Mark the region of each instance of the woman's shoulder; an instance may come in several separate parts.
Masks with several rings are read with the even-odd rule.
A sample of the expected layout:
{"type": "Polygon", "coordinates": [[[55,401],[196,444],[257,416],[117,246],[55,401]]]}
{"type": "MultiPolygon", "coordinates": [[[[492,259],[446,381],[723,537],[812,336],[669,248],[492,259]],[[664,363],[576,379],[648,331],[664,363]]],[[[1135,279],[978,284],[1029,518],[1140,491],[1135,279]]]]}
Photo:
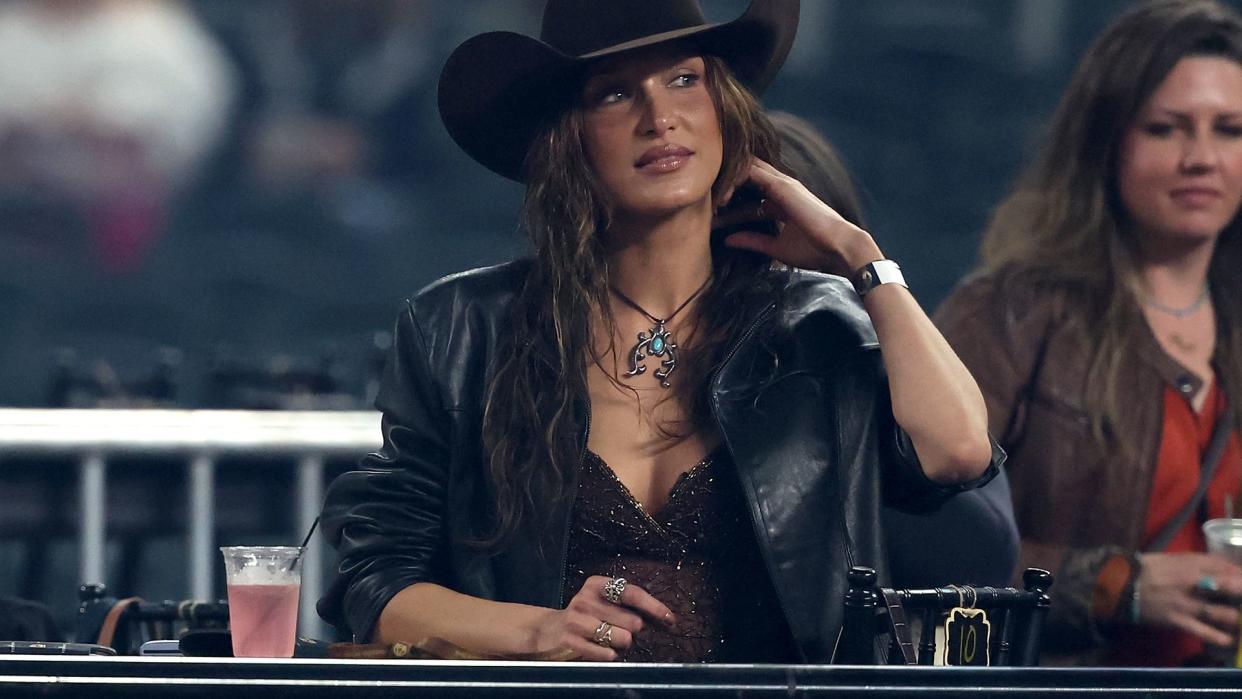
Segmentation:
{"type": "Polygon", "coordinates": [[[966,315],[984,317],[998,313],[1003,317],[1015,320],[1037,317],[1051,319],[1064,316],[1071,307],[1070,299],[1073,294],[1074,285],[1064,280],[1054,278],[1033,269],[1010,266],[993,270],[982,270],[971,273],[957,284],[937,310],[937,319],[966,315]]]}
{"type": "Polygon", "coordinates": [[[472,269],[444,276],[430,283],[409,297],[408,301],[415,314],[421,317],[449,312],[460,312],[466,310],[487,310],[494,311],[506,308],[521,287],[532,262],[528,259],[521,259],[496,265],[472,269]]]}
{"type": "Polygon", "coordinates": [[[792,270],[783,292],[780,319],[781,324],[796,332],[822,332],[839,342],[860,346],[877,346],[878,342],[869,316],[851,283],[840,276],[805,270],[792,270]]]}
{"type": "Polygon", "coordinates": [[[507,330],[511,303],[522,286],[530,262],[520,260],[489,267],[474,269],[446,276],[431,283],[409,297],[396,322],[395,341],[398,353],[413,351],[423,356],[418,361],[427,365],[432,375],[445,383],[441,388],[445,405],[457,405],[479,390],[477,380],[484,375],[484,367],[507,330]]]}
{"type": "Polygon", "coordinates": [[[1084,301],[1092,296],[1086,287],[1037,270],[1015,267],[973,273],[961,281],[939,307],[933,317],[935,324],[960,354],[972,347],[995,347],[998,342],[1013,352],[1023,352],[1025,348],[1036,346],[1053,333],[1066,328],[1083,328],[1087,311],[1084,301]]]}

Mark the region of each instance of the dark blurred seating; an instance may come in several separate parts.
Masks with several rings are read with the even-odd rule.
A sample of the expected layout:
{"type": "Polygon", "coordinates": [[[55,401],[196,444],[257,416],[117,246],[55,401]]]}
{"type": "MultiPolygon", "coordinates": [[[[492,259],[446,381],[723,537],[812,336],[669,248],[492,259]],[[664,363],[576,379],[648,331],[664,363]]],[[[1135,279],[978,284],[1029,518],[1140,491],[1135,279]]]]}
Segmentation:
{"type": "Polygon", "coordinates": [[[80,643],[96,643],[113,648],[121,655],[134,655],[144,641],[177,639],[192,631],[228,628],[228,609],[226,601],[171,601],[153,602],[135,598],[119,599],[110,595],[103,584],[84,584],[79,589],[80,604],[76,622],[75,640],[80,643]]]}
{"type": "Polygon", "coordinates": [[[27,600],[8,597],[0,597],[0,640],[11,641],[31,641],[62,642],[64,638],[57,627],[51,612],[45,605],[27,600]]]}

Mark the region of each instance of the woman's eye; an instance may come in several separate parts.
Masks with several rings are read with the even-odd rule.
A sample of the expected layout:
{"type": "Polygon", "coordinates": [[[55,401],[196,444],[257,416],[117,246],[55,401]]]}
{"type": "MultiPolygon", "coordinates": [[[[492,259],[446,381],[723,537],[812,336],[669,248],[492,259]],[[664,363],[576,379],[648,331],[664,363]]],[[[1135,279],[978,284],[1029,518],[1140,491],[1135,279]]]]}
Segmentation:
{"type": "Polygon", "coordinates": [[[1170,135],[1173,131],[1173,127],[1171,124],[1159,122],[1151,122],[1143,126],[1143,132],[1151,136],[1161,137],[1170,135]]]}
{"type": "Polygon", "coordinates": [[[590,102],[597,105],[604,105],[615,104],[623,101],[627,98],[627,94],[623,89],[610,87],[608,88],[603,88],[596,92],[590,102]]]}
{"type": "Polygon", "coordinates": [[[700,81],[700,76],[694,73],[685,73],[680,75],[679,75],[674,79],[672,84],[679,87],[692,87],[700,81]]]}
{"type": "Polygon", "coordinates": [[[585,104],[589,107],[598,107],[610,105],[618,103],[625,99],[625,94],[619,90],[604,89],[606,90],[590,91],[585,98],[585,104]]]}
{"type": "Polygon", "coordinates": [[[1238,124],[1219,124],[1216,128],[1218,133],[1227,137],[1234,138],[1242,137],[1242,125],[1238,124]]]}

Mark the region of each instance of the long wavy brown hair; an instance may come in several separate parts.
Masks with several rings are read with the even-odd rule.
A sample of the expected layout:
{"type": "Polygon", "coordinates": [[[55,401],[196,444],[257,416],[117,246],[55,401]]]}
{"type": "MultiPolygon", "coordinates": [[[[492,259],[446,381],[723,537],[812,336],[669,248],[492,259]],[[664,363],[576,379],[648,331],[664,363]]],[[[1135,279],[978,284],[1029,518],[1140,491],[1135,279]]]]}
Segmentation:
{"type": "MultiPolygon", "coordinates": [[[[984,271],[1019,276],[1041,288],[1064,294],[1067,308],[1078,309],[1073,319],[1084,324],[1093,341],[1085,398],[1096,442],[1107,449],[1126,449],[1128,444],[1115,433],[1120,417],[1129,407],[1121,403],[1122,368],[1134,324],[1146,323],[1134,291],[1140,263],[1135,228],[1119,196],[1117,180],[1119,152],[1123,137],[1153,93],[1180,60],[1189,56],[1218,56],[1242,63],[1242,16],[1214,0],[1157,0],[1136,7],[1116,20],[1094,43],[1078,67],[1051,123],[1049,136],[1041,154],[993,216],[981,245],[984,271]]],[[[1242,224],[1236,215],[1219,237],[1208,275],[1218,322],[1215,362],[1231,402],[1242,398],[1242,224]]]]}
{"type": "MultiPolygon", "coordinates": [[[[525,164],[527,187],[522,221],[534,247],[533,261],[512,307],[512,326],[489,385],[484,412],[483,439],[494,503],[493,529],[480,544],[494,546],[506,540],[524,518],[543,525],[551,504],[569,497],[580,453],[581,412],[587,393],[586,367],[602,358],[593,356],[592,313],[601,312],[609,337],[616,336],[603,238],[610,219],[608,198],[588,164],[583,139],[583,114],[576,104],[567,102],[532,145],[525,164]]],[[[739,311],[780,292],[780,274],[771,270],[768,258],[718,245],[713,245],[713,278],[697,305],[696,332],[681,345],[692,345],[697,360],[682,367],[683,380],[674,386],[689,407],[689,429],[707,425],[711,417],[709,383],[731,340],[739,336],[750,319],[739,311]]],[[[724,159],[711,193],[715,202],[734,184],[740,181],[753,155],[772,160],[778,156],[775,136],[757,101],[718,57],[705,56],[705,82],[714,102],[721,129],[724,159]]]]}

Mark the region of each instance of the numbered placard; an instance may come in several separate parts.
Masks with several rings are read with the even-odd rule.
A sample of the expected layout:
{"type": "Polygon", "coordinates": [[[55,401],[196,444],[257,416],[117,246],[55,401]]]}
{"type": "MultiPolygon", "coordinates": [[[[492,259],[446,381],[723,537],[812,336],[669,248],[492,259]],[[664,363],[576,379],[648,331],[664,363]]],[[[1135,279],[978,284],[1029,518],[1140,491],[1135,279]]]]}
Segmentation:
{"type": "Polygon", "coordinates": [[[939,659],[938,665],[962,666],[990,666],[990,624],[985,610],[957,607],[950,611],[944,623],[944,641],[938,648],[939,659]]]}

